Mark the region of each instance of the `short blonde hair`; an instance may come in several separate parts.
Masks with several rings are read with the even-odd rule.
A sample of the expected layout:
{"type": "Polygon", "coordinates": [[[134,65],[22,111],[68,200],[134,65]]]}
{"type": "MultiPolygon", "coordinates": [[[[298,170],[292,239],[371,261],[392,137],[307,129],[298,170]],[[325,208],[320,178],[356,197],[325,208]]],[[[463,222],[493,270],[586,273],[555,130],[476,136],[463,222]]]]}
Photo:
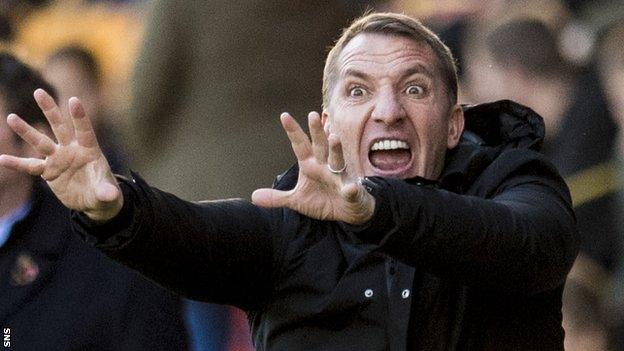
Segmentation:
{"type": "Polygon", "coordinates": [[[350,26],[344,29],[342,34],[328,54],[324,70],[322,91],[323,97],[323,109],[328,107],[330,93],[336,78],[336,64],[343,49],[356,35],[363,33],[373,33],[393,35],[409,38],[415,41],[428,43],[438,60],[437,66],[440,71],[445,84],[450,106],[456,105],[457,101],[458,82],[456,64],[450,49],[441,41],[437,35],[417,20],[405,15],[393,13],[371,13],[354,20],[350,26]]]}

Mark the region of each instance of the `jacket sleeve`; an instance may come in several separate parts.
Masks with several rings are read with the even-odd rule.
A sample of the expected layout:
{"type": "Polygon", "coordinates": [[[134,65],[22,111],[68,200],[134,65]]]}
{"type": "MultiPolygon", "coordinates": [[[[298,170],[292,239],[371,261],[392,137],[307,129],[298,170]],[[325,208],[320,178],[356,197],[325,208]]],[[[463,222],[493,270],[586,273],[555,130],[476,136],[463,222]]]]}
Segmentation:
{"type": "Polygon", "coordinates": [[[173,293],[154,286],[154,284],[134,273],[128,283],[127,298],[119,322],[116,327],[119,332],[111,341],[110,348],[119,351],[151,351],[190,350],[189,337],[184,322],[182,300],[173,293]]]}
{"type": "Polygon", "coordinates": [[[281,222],[281,211],[262,209],[242,199],[211,201],[195,203],[182,200],[172,195],[150,187],[135,174],[133,180],[121,179],[120,183],[124,196],[124,207],[118,216],[105,224],[99,225],[80,213],[72,213],[72,227],[84,240],[93,245],[115,260],[138,271],[147,277],[165,287],[192,299],[233,305],[245,309],[256,308],[271,293],[274,267],[273,247],[275,225],[281,222]]]}
{"type": "Polygon", "coordinates": [[[508,158],[516,160],[509,166],[500,166],[503,162],[490,166],[499,182],[485,197],[461,195],[430,186],[425,186],[394,179],[368,178],[365,182],[377,200],[374,217],[367,226],[352,229],[364,240],[379,244],[382,251],[420,270],[453,279],[465,285],[480,289],[494,289],[512,293],[533,294],[560,286],[564,281],[577,253],[578,242],[574,216],[567,188],[555,169],[546,162],[526,155],[520,157],[516,154],[508,158]]]}

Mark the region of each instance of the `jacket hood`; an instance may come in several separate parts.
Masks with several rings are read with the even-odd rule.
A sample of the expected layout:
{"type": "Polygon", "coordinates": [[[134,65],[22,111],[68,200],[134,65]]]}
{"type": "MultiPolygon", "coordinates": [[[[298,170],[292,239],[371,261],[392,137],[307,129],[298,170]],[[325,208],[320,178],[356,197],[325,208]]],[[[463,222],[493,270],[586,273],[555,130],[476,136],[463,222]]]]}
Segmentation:
{"type": "Polygon", "coordinates": [[[465,130],[468,137],[473,133],[480,138],[482,144],[493,147],[504,146],[502,147],[524,148],[539,151],[543,143],[545,132],[544,123],[542,117],[529,108],[509,100],[503,100],[494,102],[475,105],[463,105],[465,120],[465,130]]]}
{"type": "Polygon", "coordinates": [[[501,152],[511,149],[523,149],[530,151],[538,152],[543,144],[545,132],[543,118],[529,108],[509,100],[503,100],[494,102],[475,105],[463,105],[465,121],[465,127],[459,145],[447,152],[443,171],[440,178],[440,183],[442,187],[458,193],[463,193],[475,180],[481,173],[501,152]]]}
{"type": "MultiPolygon", "coordinates": [[[[545,132],[543,118],[529,108],[509,100],[499,101],[474,105],[464,105],[465,128],[458,146],[446,153],[445,166],[439,182],[442,187],[456,192],[462,193],[476,178],[504,149],[525,149],[539,152],[543,142],[545,132]]],[[[298,167],[296,163],[289,170],[278,176],[272,186],[279,190],[290,190],[296,185],[298,173],[298,167]]]]}

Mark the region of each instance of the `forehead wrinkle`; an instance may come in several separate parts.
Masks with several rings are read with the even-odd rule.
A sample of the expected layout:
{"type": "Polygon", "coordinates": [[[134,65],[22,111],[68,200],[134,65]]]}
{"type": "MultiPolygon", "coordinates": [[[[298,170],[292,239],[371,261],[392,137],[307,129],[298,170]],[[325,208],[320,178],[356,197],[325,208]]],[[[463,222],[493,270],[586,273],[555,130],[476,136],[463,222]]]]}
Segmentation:
{"type": "MultiPolygon", "coordinates": [[[[346,77],[354,70],[364,74],[363,69],[358,69],[358,66],[370,64],[374,67],[389,73],[407,61],[416,61],[409,73],[413,74],[415,70],[419,70],[429,76],[433,76],[433,67],[428,67],[435,64],[435,58],[431,48],[426,43],[418,42],[408,39],[399,45],[375,45],[371,49],[370,45],[362,44],[363,39],[365,44],[367,40],[371,40],[375,41],[380,39],[377,34],[373,34],[367,39],[360,38],[360,43],[355,42],[356,47],[349,47],[355,40],[348,44],[344,51],[343,51],[339,60],[340,67],[339,74],[342,77],[346,77]],[[388,52],[388,46],[392,48],[388,52]]],[[[405,38],[390,36],[389,38],[399,39],[400,40],[405,38]]],[[[399,72],[402,76],[406,76],[405,72],[399,72]]],[[[361,74],[356,75],[363,78],[361,74]]],[[[389,37],[382,37],[381,38],[386,39],[389,37]]]]}
{"type": "Polygon", "coordinates": [[[421,50],[414,48],[399,47],[391,52],[386,52],[374,53],[361,48],[354,52],[341,57],[340,62],[344,65],[350,62],[356,62],[360,61],[364,62],[383,63],[389,58],[391,59],[387,62],[392,62],[398,60],[407,56],[412,57],[418,57],[422,60],[429,58],[430,54],[427,50],[421,50]]]}
{"type": "Polygon", "coordinates": [[[388,35],[376,33],[361,33],[351,40],[342,51],[339,58],[338,62],[346,62],[350,60],[352,56],[362,55],[374,58],[379,57],[386,57],[398,54],[401,56],[406,54],[414,53],[419,56],[432,56],[432,51],[429,45],[425,42],[418,41],[413,38],[407,38],[395,35],[388,35]],[[388,51],[388,46],[393,47],[392,51],[388,51]],[[371,41],[379,43],[375,44],[370,44],[371,41]],[[388,44],[389,39],[392,43],[388,44]],[[372,49],[369,45],[373,45],[372,49]]]}
{"type": "Polygon", "coordinates": [[[359,60],[352,60],[343,64],[340,71],[340,77],[346,77],[352,76],[366,80],[370,78],[370,76],[375,75],[376,71],[381,71],[384,75],[391,76],[397,76],[401,79],[416,74],[423,74],[429,77],[433,77],[432,69],[423,60],[412,57],[415,55],[411,55],[399,57],[389,62],[378,62],[374,60],[369,60],[365,59],[359,60]],[[370,67],[366,67],[369,69],[358,68],[361,64],[373,63],[374,70],[370,74],[370,67]],[[414,62],[406,64],[406,62],[412,62],[413,60],[414,62]]]}
{"type": "MultiPolygon", "coordinates": [[[[359,47],[354,50],[352,48],[350,51],[347,44],[347,48],[342,52],[340,59],[342,62],[346,62],[354,56],[358,56],[359,55],[373,57],[373,58],[378,57],[384,57],[391,56],[395,54],[400,53],[406,50],[405,46],[399,47],[390,52],[372,52],[366,49],[360,48],[359,47]]],[[[413,49],[407,49],[410,51],[418,51],[413,49]]]]}

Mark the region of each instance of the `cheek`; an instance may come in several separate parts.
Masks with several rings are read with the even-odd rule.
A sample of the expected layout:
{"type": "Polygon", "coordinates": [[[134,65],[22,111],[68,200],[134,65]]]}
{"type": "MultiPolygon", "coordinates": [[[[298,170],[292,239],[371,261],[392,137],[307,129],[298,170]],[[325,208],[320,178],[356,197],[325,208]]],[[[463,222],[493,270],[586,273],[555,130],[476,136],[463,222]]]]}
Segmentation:
{"type": "Polygon", "coordinates": [[[341,135],[341,139],[348,140],[353,140],[359,137],[365,121],[361,113],[351,108],[349,109],[338,109],[330,112],[330,116],[334,117],[329,119],[330,127],[330,132],[334,133],[338,133],[341,135]]]}
{"type": "Polygon", "coordinates": [[[439,111],[429,110],[426,114],[422,115],[427,117],[420,118],[414,121],[414,125],[419,141],[420,148],[427,154],[431,155],[439,153],[439,150],[446,150],[448,135],[448,125],[446,122],[446,117],[439,111]]]}

